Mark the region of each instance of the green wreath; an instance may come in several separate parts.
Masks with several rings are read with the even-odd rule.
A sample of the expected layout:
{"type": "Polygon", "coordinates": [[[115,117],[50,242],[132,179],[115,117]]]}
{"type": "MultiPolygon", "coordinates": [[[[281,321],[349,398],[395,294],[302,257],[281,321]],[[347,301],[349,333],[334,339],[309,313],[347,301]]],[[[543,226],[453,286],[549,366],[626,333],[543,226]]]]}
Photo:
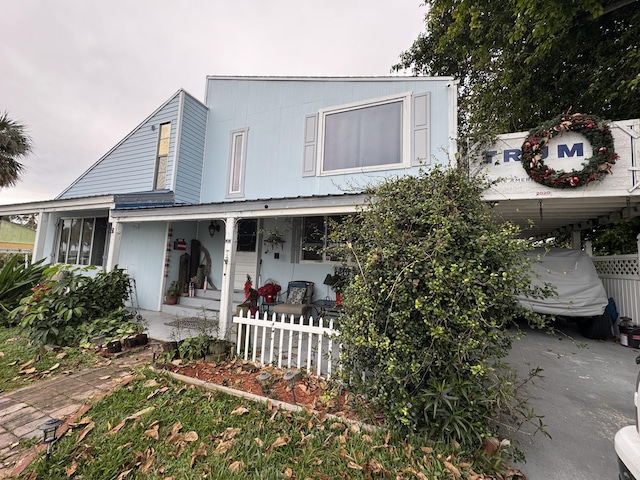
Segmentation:
{"type": "Polygon", "coordinates": [[[614,149],[614,141],[609,127],[604,120],[592,115],[574,114],[567,114],[560,115],[532,130],[524,142],[521,149],[521,162],[530,177],[538,183],[555,188],[563,188],[578,187],[600,179],[603,175],[611,174],[611,167],[619,158],[614,149]],[[567,173],[563,170],[557,171],[545,165],[543,159],[544,149],[553,137],[569,131],[579,133],[588,139],[593,148],[593,156],[583,162],[583,167],[581,171],[573,170],[567,173]]]}

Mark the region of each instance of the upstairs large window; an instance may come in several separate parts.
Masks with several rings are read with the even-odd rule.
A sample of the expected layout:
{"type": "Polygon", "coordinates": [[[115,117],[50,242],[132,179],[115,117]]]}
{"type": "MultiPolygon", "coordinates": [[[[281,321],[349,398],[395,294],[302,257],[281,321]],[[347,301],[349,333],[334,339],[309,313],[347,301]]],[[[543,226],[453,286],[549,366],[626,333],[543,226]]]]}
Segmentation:
{"type": "Polygon", "coordinates": [[[410,144],[408,130],[410,110],[409,96],[403,96],[379,100],[363,104],[349,105],[320,111],[320,138],[319,136],[321,174],[331,174],[401,167],[409,162],[408,148],[410,144]]]}
{"type": "Polygon", "coordinates": [[[103,266],[106,258],[108,222],[108,217],[99,217],[97,218],[69,218],[61,219],[57,247],[57,262],[69,264],[103,266]]]}

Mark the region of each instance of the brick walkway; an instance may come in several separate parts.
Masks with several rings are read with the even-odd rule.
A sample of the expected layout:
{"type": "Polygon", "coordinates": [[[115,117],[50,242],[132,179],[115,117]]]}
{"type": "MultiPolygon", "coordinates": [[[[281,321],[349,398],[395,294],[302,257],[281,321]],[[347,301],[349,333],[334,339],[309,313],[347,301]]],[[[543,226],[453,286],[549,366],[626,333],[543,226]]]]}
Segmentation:
{"type": "Polygon", "coordinates": [[[84,370],[77,373],[37,382],[30,386],[0,395],[0,479],[13,477],[15,469],[20,466],[21,460],[32,453],[18,443],[20,439],[42,438],[42,431],[38,428],[52,417],[69,422],[82,408],[85,412],[87,407],[81,408],[103,397],[123,382],[124,378],[131,373],[134,367],[151,362],[151,349],[146,349],[113,359],[109,365],[84,370]]]}

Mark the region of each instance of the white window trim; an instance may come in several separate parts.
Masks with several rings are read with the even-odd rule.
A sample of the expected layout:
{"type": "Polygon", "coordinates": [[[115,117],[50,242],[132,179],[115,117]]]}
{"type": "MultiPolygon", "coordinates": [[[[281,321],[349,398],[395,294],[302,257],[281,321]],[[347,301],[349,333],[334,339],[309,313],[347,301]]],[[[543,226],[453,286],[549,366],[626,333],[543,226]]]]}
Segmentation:
{"type": "Polygon", "coordinates": [[[171,135],[173,128],[172,122],[171,121],[167,122],[161,122],[158,126],[157,130],[158,130],[156,141],[156,159],[153,182],[152,190],[163,190],[167,188],[167,178],[169,175],[168,171],[169,169],[169,158],[171,150],[171,135]],[[161,139],[162,127],[165,125],[169,125],[169,144],[166,156],[165,179],[164,185],[160,188],[157,186],[160,162],[160,158],[165,156],[163,155],[159,155],[159,152],[161,139]]]}
{"type": "Polygon", "coordinates": [[[246,128],[234,130],[230,132],[230,144],[228,164],[228,168],[227,189],[226,198],[233,198],[244,197],[244,187],[246,166],[248,127],[246,128]],[[235,149],[236,144],[235,140],[238,135],[242,137],[241,147],[242,149],[242,153],[240,159],[240,165],[239,172],[240,178],[238,183],[240,188],[236,191],[232,190],[234,169],[235,149]]]}
{"type": "MultiPolygon", "coordinates": [[[[324,217],[324,225],[328,225],[330,217],[336,216],[340,216],[343,214],[331,214],[317,215],[312,214],[308,215],[301,216],[300,229],[300,244],[298,248],[299,250],[299,264],[313,264],[338,265],[346,264],[353,266],[354,262],[350,260],[344,261],[340,259],[336,260],[330,260],[325,256],[317,260],[304,259],[305,238],[304,233],[304,219],[310,217],[324,217]]],[[[323,250],[326,250],[329,243],[329,232],[325,230],[323,237],[323,250]]]]}
{"type": "MultiPolygon", "coordinates": [[[[104,265],[100,265],[72,263],[68,263],[68,250],[65,255],[67,261],[64,262],[58,262],[58,257],[63,230],[62,225],[65,220],[76,220],[83,221],[86,219],[94,219],[94,227],[98,218],[106,218],[107,222],[107,232],[105,238],[105,245],[102,254],[105,264],[106,264],[107,255],[110,239],[109,231],[111,227],[111,223],[108,215],[104,216],[100,215],[82,215],[80,216],[62,216],[58,218],[58,225],[56,229],[55,241],[53,251],[52,263],[57,264],[81,267],[86,267],[91,266],[100,269],[105,269],[104,265]]],[[[96,233],[95,228],[92,232],[91,245],[89,253],[89,259],[91,259],[93,255],[94,243],[96,233]]],[[[80,237],[82,236],[82,226],[80,237]]]]}
{"type": "Polygon", "coordinates": [[[402,169],[411,167],[411,106],[412,92],[405,92],[399,94],[358,102],[351,103],[319,110],[318,127],[317,158],[317,175],[322,176],[341,175],[347,173],[351,173],[387,170],[394,169],[402,169]],[[327,115],[374,106],[397,102],[402,100],[402,146],[401,163],[381,165],[369,167],[362,167],[327,171],[323,171],[325,120],[327,115]]]}

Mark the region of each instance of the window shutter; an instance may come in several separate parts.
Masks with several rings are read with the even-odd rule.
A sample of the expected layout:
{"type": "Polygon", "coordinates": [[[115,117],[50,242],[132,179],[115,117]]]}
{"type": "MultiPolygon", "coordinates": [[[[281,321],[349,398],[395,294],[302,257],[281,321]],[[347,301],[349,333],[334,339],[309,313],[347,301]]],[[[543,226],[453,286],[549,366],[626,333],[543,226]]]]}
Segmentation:
{"type": "Polygon", "coordinates": [[[292,218],[292,231],[291,254],[291,263],[300,263],[301,253],[302,226],[302,218],[292,218]]]}
{"type": "Polygon", "coordinates": [[[317,132],[318,114],[314,114],[305,116],[304,141],[304,154],[303,173],[303,177],[316,176],[316,154],[317,132]]]}
{"type": "Polygon", "coordinates": [[[412,165],[426,165],[430,164],[429,145],[429,93],[421,93],[413,96],[413,108],[412,117],[413,121],[412,130],[412,140],[413,146],[412,165]]]}

